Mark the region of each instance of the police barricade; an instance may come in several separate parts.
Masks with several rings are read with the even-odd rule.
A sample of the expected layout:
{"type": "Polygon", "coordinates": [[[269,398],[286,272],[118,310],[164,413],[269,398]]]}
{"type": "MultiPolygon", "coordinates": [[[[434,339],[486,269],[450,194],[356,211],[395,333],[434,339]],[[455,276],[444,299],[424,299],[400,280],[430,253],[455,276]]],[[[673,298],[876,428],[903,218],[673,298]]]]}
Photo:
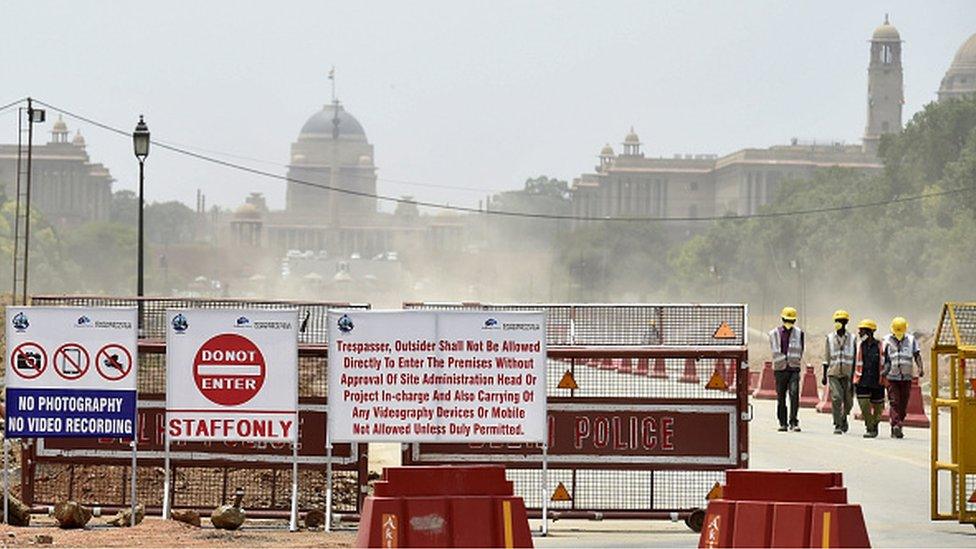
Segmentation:
{"type": "Polygon", "coordinates": [[[533,516],[540,516],[545,497],[552,518],[635,518],[684,519],[692,529],[699,530],[707,497],[716,484],[724,482],[724,470],[748,467],[748,420],[747,310],[745,305],[650,305],[550,304],[406,303],[403,308],[498,310],[543,310],[547,312],[548,479],[549,494],[540,493],[543,454],[541,445],[411,444],[404,449],[403,464],[502,463],[533,516]]]}
{"type": "MultiPolygon", "coordinates": [[[[138,499],[151,512],[160,512],[163,500],[163,471],[166,370],[165,311],[169,308],[228,308],[299,309],[299,509],[323,508],[326,500],[326,476],[327,342],[326,313],[329,308],[369,309],[367,304],[219,299],[129,298],[74,296],[34,296],[32,305],[111,307],[140,305],[142,324],[139,346],[138,499]]],[[[237,486],[245,489],[244,504],[250,516],[288,516],[291,491],[292,450],[290,444],[171,442],[172,507],[207,510],[231,500],[237,486]]],[[[60,439],[35,440],[22,446],[21,491],[27,504],[48,505],[67,499],[111,509],[128,505],[126,484],[131,454],[128,442],[115,439],[60,439]]],[[[333,512],[341,516],[358,515],[367,486],[367,444],[334,444],[333,512]]]]}

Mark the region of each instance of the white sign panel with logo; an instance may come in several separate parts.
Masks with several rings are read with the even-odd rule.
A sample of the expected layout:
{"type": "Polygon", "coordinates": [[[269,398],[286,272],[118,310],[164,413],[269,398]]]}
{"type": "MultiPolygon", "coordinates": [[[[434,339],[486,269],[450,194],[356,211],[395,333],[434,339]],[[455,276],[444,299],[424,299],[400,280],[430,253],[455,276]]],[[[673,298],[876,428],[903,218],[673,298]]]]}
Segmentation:
{"type": "Polygon", "coordinates": [[[544,314],[539,312],[439,311],[347,311],[329,311],[330,347],[328,431],[333,441],[365,442],[542,443],[546,437],[546,351],[544,314]]]}
{"type": "MultiPolygon", "coordinates": [[[[298,318],[296,310],[224,309],[167,310],[167,351],[166,360],[167,380],[165,438],[167,463],[170,441],[206,441],[291,442],[297,457],[298,429],[298,318]]],[[[293,462],[292,527],[297,529],[297,461],[293,462]]],[[[164,499],[164,514],[169,515],[168,487],[164,499]]]]}
{"type": "MultiPolygon", "coordinates": [[[[137,309],[129,308],[26,307],[6,308],[5,447],[10,438],[38,438],[61,437],[86,438],[123,438],[132,440],[133,465],[136,457],[135,440],[137,417],[137,309]]],[[[4,486],[7,487],[7,467],[4,463],[4,486]]],[[[135,486],[135,466],[132,470],[132,490],[135,486]]]]}

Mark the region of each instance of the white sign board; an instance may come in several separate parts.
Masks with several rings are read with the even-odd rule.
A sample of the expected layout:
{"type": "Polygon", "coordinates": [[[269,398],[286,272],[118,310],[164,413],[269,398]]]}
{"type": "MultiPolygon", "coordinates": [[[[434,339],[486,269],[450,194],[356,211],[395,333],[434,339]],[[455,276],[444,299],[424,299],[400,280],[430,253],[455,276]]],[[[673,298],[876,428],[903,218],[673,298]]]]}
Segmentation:
{"type": "Polygon", "coordinates": [[[543,442],[545,438],[546,406],[546,350],[544,313],[530,312],[439,311],[343,311],[329,311],[329,400],[328,431],[333,442],[543,442]]]}
{"type": "Polygon", "coordinates": [[[222,309],[218,310],[185,309],[167,311],[167,357],[166,426],[168,439],[176,441],[257,441],[298,442],[298,407],[297,310],[222,309]]]}
{"type": "Polygon", "coordinates": [[[134,308],[18,307],[6,307],[6,433],[8,437],[76,437],[131,438],[135,435],[137,350],[137,312],[134,308]]]}

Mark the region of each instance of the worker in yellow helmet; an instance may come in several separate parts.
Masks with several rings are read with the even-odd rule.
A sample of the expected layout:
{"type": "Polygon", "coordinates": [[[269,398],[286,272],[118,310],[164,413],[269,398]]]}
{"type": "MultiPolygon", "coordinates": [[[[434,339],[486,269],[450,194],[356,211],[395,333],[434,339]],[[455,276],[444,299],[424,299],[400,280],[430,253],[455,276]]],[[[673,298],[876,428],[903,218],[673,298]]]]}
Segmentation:
{"type": "Polygon", "coordinates": [[[918,369],[918,377],[924,376],[923,366],[920,349],[915,337],[907,332],[909,322],[903,317],[895,317],[891,323],[891,333],[884,338],[884,347],[885,353],[883,375],[888,379],[888,395],[890,411],[891,436],[895,438],[904,438],[902,427],[907,409],[912,381],[915,376],[913,369],[916,365],[918,369]]]}
{"type": "Polygon", "coordinates": [[[834,428],[834,434],[842,434],[847,432],[849,427],[848,417],[853,406],[853,392],[852,379],[856,350],[856,343],[855,336],[846,329],[850,319],[850,314],[844,310],[838,310],[833,314],[834,330],[826,336],[822,381],[825,386],[829,383],[828,389],[830,394],[834,428]]]}
{"type": "Polygon", "coordinates": [[[853,379],[858,402],[865,425],[864,438],[875,438],[878,434],[878,427],[884,407],[886,381],[882,375],[884,364],[883,343],[874,337],[878,325],[871,319],[864,319],[858,325],[858,340],[853,379]]]}
{"type": "Polygon", "coordinates": [[[800,431],[797,414],[799,406],[799,381],[802,358],[804,347],[804,335],[801,329],[796,326],[798,315],[797,310],[792,307],[784,307],[781,312],[782,324],[769,332],[769,336],[777,396],[777,414],[779,422],[779,431],[783,432],[789,430],[796,432],[800,431]],[[787,415],[787,394],[789,398],[789,415],[787,415]]]}

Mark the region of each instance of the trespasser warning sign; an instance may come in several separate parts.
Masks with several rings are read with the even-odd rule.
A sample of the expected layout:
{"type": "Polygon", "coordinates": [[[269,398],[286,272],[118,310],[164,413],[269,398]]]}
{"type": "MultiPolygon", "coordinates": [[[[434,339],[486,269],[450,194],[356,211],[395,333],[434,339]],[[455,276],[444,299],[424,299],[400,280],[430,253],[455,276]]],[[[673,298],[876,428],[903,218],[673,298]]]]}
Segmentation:
{"type": "Polygon", "coordinates": [[[167,390],[166,433],[171,441],[298,441],[297,405],[297,311],[242,310],[167,310],[167,390]]]}

